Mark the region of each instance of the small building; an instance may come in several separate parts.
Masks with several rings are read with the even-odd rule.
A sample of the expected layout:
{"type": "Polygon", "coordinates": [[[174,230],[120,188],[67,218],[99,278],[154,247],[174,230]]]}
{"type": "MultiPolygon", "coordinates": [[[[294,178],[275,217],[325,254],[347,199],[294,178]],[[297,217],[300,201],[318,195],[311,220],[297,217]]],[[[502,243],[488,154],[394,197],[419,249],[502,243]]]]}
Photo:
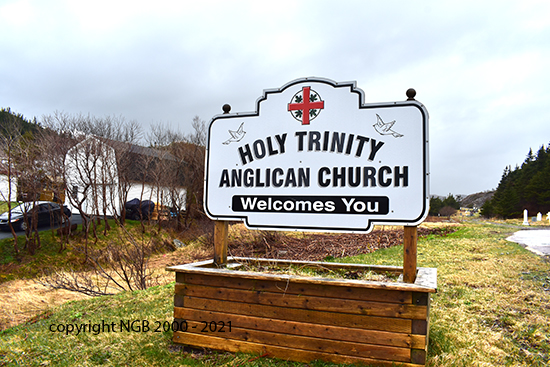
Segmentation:
{"type": "Polygon", "coordinates": [[[71,148],[67,153],[65,158],[67,197],[65,204],[75,213],[81,210],[88,215],[111,216],[121,215],[124,203],[132,199],[149,200],[166,207],[185,207],[185,194],[183,170],[180,163],[168,153],[127,143],[118,142],[93,136],[88,136],[71,148]]]}
{"type": "Polygon", "coordinates": [[[118,187],[118,173],[115,150],[96,137],[91,136],[78,143],[67,152],[65,159],[65,170],[66,184],[68,193],[66,203],[73,212],[78,212],[79,208],[85,213],[92,215],[107,215],[112,216],[116,214],[120,205],[120,199],[118,187]]]}

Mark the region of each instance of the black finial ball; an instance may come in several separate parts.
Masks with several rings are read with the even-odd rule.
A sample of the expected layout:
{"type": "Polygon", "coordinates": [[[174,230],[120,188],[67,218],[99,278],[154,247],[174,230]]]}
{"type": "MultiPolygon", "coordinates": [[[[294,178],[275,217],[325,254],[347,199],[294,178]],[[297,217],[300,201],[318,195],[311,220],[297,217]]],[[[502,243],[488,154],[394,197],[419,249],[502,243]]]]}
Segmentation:
{"type": "Polygon", "coordinates": [[[415,89],[411,88],[406,91],[406,94],[408,98],[408,100],[414,100],[415,95],[416,97],[416,93],[415,89]]]}
{"type": "Polygon", "coordinates": [[[227,114],[230,112],[231,108],[232,107],[228,104],[224,104],[222,108],[222,109],[226,115],[227,114]]]}

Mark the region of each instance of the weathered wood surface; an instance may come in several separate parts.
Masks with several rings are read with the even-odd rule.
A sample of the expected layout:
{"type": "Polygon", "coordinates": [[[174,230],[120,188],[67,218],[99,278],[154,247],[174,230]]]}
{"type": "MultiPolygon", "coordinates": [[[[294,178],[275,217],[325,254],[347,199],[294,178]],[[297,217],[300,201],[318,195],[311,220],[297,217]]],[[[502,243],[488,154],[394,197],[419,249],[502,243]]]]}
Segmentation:
{"type": "Polygon", "coordinates": [[[228,234],[228,221],[215,221],[214,236],[214,263],[219,266],[223,265],[227,263],[228,234]]]}
{"type": "Polygon", "coordinates": [[[406,304],[412,302],[411,297],[412,292],[387,290],[388,289],[372,289],[361,287],[355,287],[351,285],[339,287],[335,287],[328,284],[321,284],[290,282],[288,279],[281,281],[274,281],[267,279],[252,279],[190,273],[178,273],[179,283],[202,285],[212,286],[218,288],[227,288],[273,292],[287,294],[306,294],[314,296],[342,298],[356,300],[388,302],[393,303],[402,303],[406,304]]]}
{"type": "Polygon", "coordinates": [[[421,349],[425,349],[425,338],[421,335],[415,335],[410,333],[400,333],[388,331],[380,331],[376,330],[345,327],[340,325],[336,326],[325,324],[318,324],[277,319],[272,318],[268,319],[256,316],[237,315],[224,312],[209,311],[186,308],[177,308],[175,315],[178,319],[195,320],[200,322],[221,321],[226,322],[230,320],[233,325],[237,325],[242,328],[272,332],[313,337],[323,336],[323,338],[336,340],[393,346],[397,347],[421,349]]]}
{"type": "Polygon", "coordinates": [[[416,279],[417,275],[417,226],[404,226],[404,255],[403,278],[404,283],[414,283],[416,279]]]}
{"type": "Polygon", "coordinates": [[[359,301],[355,300],[338,298],[312,296],[305,294],[292,295],[260,291],[252,291],[224,288],[209,287],[186,284],[178,287],[175,293],[185,295],[184,300],[184,306],[188,306],[191,303],[195,303],[200,299],[212,299],[226,302],[229,308],[234,302],[237,303],[234,307],[239,308],[241,303],[263,305],[310,310],[334,312],[374,316],[415,319],[425,319],[427,314],[427,307],[410,304],[359,301]]]}
{"type": "MultiPolygon", "coordinates": [[[[343,326],[353,328],[361,328],[375,330],[405,333],[412,333],[412,320],[404,319],[389,318],[385,317],[361,316],[342,313],[336,313],[298,309],[287,309],[279,307],[240,303],[231,303],[226,301],[212,300],[195,298],[193,299],[184,299],[184,304],[185,308],[222,312],[229,310],[229,313],[235,314],[261,317],[267,319],[281,319],[300,322],[317,324],[343,326]]],[[[175,308],[175,317],[179,318],[179,309],[175,308]]]]}
{"type": "MultiPolygon", "coordinates": [[[[174,332],[174,342],[215,349],[219,349],[222,345],[224,350],[231,352],[241,352],[258,354],[262,355],[267,354],[268,357],[304,362],[309,362],[315,360],[322,360],[337,363],[344,363],[369,364],[381,366],[396,367],[395,362],[362,357],[357,357],[341,354],[318,352],[304,350],[288,347],[283,347],[245,341],[239,341],[201,334],[174,332]]],[[[408,367],[419,367],[424,364],[404,363],[397,364],[397,366],[408,367]]]]}
{"type": "MultiPolygon", "coordinates": [[[[235,352],[267,354],[271,357],[300,361],[309,361],[320,359],[337,363],[358,363],[389,366],[395,361],[398,365],[411,366],[424,366],[428,339],[429,296],[436,290],[423,284],[435,285],[435,271],[419,269],[417,281],[425,283],[401,285],[389,284],[382,288],[378,282],[358,281],[337,281],[319,278],[306,279],[270,274],[252,274],[248,272],[212,268],[212,262],[205,262],[199,266],[174,269],[176,276],[174,319],[187,321],[189,327],[186,332],[174,332],[174,342],[235,352]],[[231,331],[218,332],[202,331],[202,326],[211,322],[231,322],[231,331]]],[[[229,259],[228,268],[239,266],[229,259]]],[[[347,264],[346,269],[354,269],[354,264],[347,264]]]]}
{"type": "MultiPolygon", "coordinates": [[[[257,343],[267,343],[271,345],[283,347],[293,346],[292,348],[297,349],[338,354],[344,354],[357,357],[363,357],[386,360],[392,360],[402,362],[410,361],[410,351],[408,348],[343,341],[336,339],[333,340],[325,338],[313,337],[289,334],[278,332],[275,338],[273,333],[260,330],[249,329],[238,327],[232,327],[232,332],[218,333],[214,334],[218,337],[235,340],[240,340],[257,343]]],[[[201,334],[206,334],[200,330],[204,324],[190,320],[188,333],[201,334]]]]}
{"type": "MultiPolygon", "coordinates": [[[[273,274],[243,271],[237,271],[229,269],[220,269],[214,264],[212,260],[209,260],[198,263],[166,267],[166,270],[178,273],[188,273],[203,274],[211,276],[218,275],[237,279],[278,280],[288,282],[291,278],[293,282],[309,284],[328,284],[342,287],[349,286],[354,286],[371,289],[384,289],[402,291],[424,292],[435,293],[437,288],[433,286],[436,280],[434,280],[429,284],[421,283],[419,278],[415,283],[391,282],[372,281],[341,279],[333,279],[318,277],[310,277],[280,274],[273,274]]],[[[346,264],[340,264],[334,263],[334,265],[342,265],[349,269],[360,270],[387,271],[386,268],[402,271],[404,269],[397,267],[376,267],[372,265],[346,264]]],[[[232,258],[228,259],[228,268],[236,266],[235,262],[241,260],[243,261],[258,260],[250,258],[232,258]]],[[[322,265],[329,264],[320,262],[296,262],[322,265]]],[[[278,262],[278,260],[268,260],[272,263],[278,262]]]]}

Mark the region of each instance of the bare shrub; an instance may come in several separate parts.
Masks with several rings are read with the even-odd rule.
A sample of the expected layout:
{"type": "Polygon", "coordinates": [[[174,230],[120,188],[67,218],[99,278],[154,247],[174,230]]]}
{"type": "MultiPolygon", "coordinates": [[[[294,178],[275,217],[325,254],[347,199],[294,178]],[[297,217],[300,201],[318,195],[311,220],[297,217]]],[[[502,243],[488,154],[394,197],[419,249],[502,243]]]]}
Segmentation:
{"type": "Polygon", "coordinates": [[[199,242],[202,247],[210,248],[214,248],[214,230],[215,222],[208,219],[198,219],[195,224],[194,232],[196,236],[196,240],[199,242]]]}
{"type": "Polygon", "coordinates": [[[271,257],[275,256],[274,250],[280,248],[280,244],[286,237],[286,235],[279,231],[259,230],[251,230],[242,232],[237,236],[230,239],[228,246],[229,253],[234,256],[242,256],[242,252],[250,254],[247,256],[256,256],[271,257]]]}
{"type": "Polygon", "coordinates": [[[450,206],[444,206],[439,212],[439,214],[443,216],[447,216],[450,219],[451,216],[457,212],[458,211],[450,206]]]}
{"type": "MultiPolygon", "coordinates": [[[[78,272],[73,270],[65,271],[56,270],[42,277],[38,282],[43,285],[56,289],[63,289],[82,293],[90,296],[111,295],[121,291],[143,290],[158,283],[149,266],[149,258],[159,247],[159,243],[153,240],[145,241],[138,241],[124,229],[125,239],[118,243],[112,242],[103,249],[88,249],[88,264],[91,270],[78,272]]],[[[85,252],[85,248],[76,248],[77,251],[85,252]]]]}
{"type": "MultiPolygon", "coordinates": [[[[367,234],[345,233],[340,234],[332,233],[308,233],[300,234],[285,232],[277,232],[245,230],[243,225],[233,229],[233,233],[228,244],[228,251],[232,256],[243,257],[263,257],[273,259],[287,259],[296,260],[319,261],[326,259],[357,255],[372,252],[376,250],[403,244],[403,229],[375,230],[367,234]]],[[[443,236],[456,230],[454,226],[439,228],[418,228],[418,238],[433,234],[443,236]]]]}

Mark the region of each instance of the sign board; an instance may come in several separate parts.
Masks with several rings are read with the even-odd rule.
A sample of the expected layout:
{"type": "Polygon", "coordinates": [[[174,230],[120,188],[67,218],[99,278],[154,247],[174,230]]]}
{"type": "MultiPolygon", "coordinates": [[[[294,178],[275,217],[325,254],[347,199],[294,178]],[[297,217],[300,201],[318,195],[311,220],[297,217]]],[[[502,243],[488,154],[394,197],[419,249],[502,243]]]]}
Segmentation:
{"type": "Polygon", "coordinates": [[[399,102],[365,104],[363,91],[353,82],[338,83],[331,80],[318,78],[305,78],[292,81],[279,89],[264,90],[263,96],[256,101],[256,112],[216,115],[209,124],[205,173],[205,211],[210,218],[217,220],[243,220],[248,228],[286,230],[352,232],[368,232],[377,224],[400,225],[419,225],[429,212],[428,127],[428,114],[423,105],[414,100],[399,102]]]}

